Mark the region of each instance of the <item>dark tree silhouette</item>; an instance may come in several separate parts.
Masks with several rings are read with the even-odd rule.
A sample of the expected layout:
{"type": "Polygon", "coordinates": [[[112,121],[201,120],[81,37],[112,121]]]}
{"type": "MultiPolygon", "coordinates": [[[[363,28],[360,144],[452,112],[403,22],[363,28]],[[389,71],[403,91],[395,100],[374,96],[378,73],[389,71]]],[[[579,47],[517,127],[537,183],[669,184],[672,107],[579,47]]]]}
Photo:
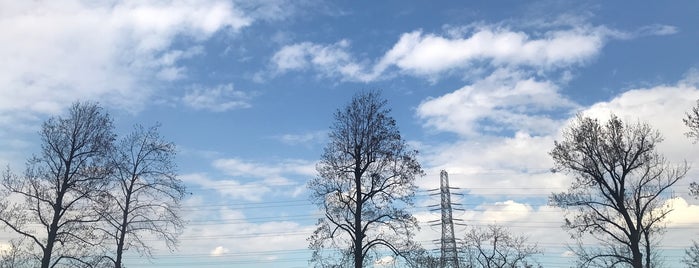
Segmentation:
{"type": "Polygon", "coordinates": [[[528,243],[526,237],[513,235],[505,227],[494,225],[490,225],[484,228],[473,228],[466,234],[461,246],[462,258],[471,265],[467,267],[502,268],[533,267],[534,260],[532,258],[534,255],[543,253],[536,245],[528,243]]]}
{"type": "Polygon", "coordinates": [[[179,214],[180,202],[185,193],[185,188],[181,181],[176,178],[174,159],[176,153],[174,144],[163,140],[159,134],[158,125],[145,130],[142,126],[135,126],[133,132],[121,140],[112,156],[112,164],[114,168],[113,177],[114,188],[111,192],[109,202],[104,203],[113,209],[105,209],[104,217],[108,226],[105,231],[115,242],[116,249],[114,257],[108,257],[114,264],[116,268],[123,268],[122,257],[125,250],[134,249],[143,255],[151,257],[151,249],[147,242],[147,235],[154,235],[166,243],[170,249],[174,249],[183,224],[179,214]]]}
{"type": "MultiPolygon", "coordinates": [[[[690,111],[686,113],[686,117],[682,119],[684,123],[689,129],[689,132],[686,132],[685,135],[692,140],[693,144],[699,141],[699,100],[697,100],[696,104],[690,111]]],[[[682,261],[689,267],[695,268],[699,268],[699,244],[694,240],[693,246],[685,251],[686,255],[682,261]]],[[[695,198],[699,197],[699,185],[695,182],[691,182],[689,187],[690,189],[690,195],[695,197],[695,198]]]]}
{"type": "Polygon", "coordinates": [[[40,267],[45,268],[53,267],[60,263],[72,263],[85,265],[90,263],[91,247],[99,243],[93,227],[100,218],[95,209],[96,199],[100,197],[106,184],[109,171],[106,161],[106,156],[111,149],[114,138],[111,118],[96,103],[75,103],[70,108],[66,117],[54,117],[44,122],[39,133],[42,141],[41,153],[28,161],[27,171],[20,177],[7,172],[3,177],[2,183],[4,200],[0,204],[0,221],[8,228],[26,239],[42,252],[35,257],[40,261],[40,267]],[[9,199],[18,199],[23,201],[14,202],[9,199]]]}
{"type": "Polygon", "coordinates": [[[309,239],[310,248],[314,251],[312,261],[318,266],[330,266],[332,261],[346,264],[353,263],[355,267],[363,267],[373,257],[389,252],[401,257],[406,250],[417,248],[412,240],[415,231],[418,227],[416,220],[406,209],[412,202],[416,187],[414,183],[415,178],[424,174],[416,158],[417,151],[409,149],[399,132],[395,121],[390,115],[384,99],[377,92],[364,92],[354,96],[349,104],[336,112],[328,143],[317,166],[318,176],[309,182],[309,186],[313,201],[325,212],[325,217],[319,220],[317,229],[309,239]],[[323,251],[328,248],[335,249],[328,252],[323,251]]]}
{"type": "Polygon", "coordinates": [[[682,119],[684,123],[690,130],[684,134],[691,139],[696,143],[699,139],[699,100],[697,100],[696,104],[690,111],[686,113],[686,117],[682,119]]]}
{"type": "Polygon", "coordinates": [[[685,250],[685,255],[682,261],[687,267],[692,268],[699,268],[699,244],[695,240],[691,248],[685,250]]]}
{"type": "Polygon", "coordinates": [[[555,163],[555,170],[563,171],[573,175],[573,182],[567,192],[552,194],[550,203],[566,210],[565,226],[576,238],[588,234],[601,243],[602,247],[594,249],[585,248],[580,244],[575,250],[583,267],[597,266],[610,267],[620,264],[626,264],[635,268],[652,267],[654,236],[663,228],[662,221],[671,210],[662,203],[669,197],[668,189],[685,175],[688,169],[688,165],[670,166],[663,157],[656,152],[656,145],[663,140],[660,133],[646,124],[626,124],[613,115],[603,126],[598,120],[580,116],[563,132],[562,141],[556,141],[554,149],[550,153],[555,163]]]}

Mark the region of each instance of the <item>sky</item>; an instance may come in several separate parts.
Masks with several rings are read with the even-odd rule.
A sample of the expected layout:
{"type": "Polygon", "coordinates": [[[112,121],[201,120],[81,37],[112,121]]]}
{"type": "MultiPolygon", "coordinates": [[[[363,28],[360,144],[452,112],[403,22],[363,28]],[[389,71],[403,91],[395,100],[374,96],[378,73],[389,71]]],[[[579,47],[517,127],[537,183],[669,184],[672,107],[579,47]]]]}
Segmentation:
{"type": "MultiPolygon", "coordinates": [[[[118,135],[128,134],[133,124],[161,124],[160,134],[177,145],[178,174],[191,193],[183,202],[182,215],[188,222],[176,251],[170,252],[154,238],[155,258],[149,261],[131,253],[125,263],[130,267],[308,267],[307,241],[320,214],[308,199],[307,181],[315,176],[315,164],[320,157],[335,110],[347,104],[356,91],[381,90],[404,138],[416,150],[427,175],[415,181],[419,187],[413,213],[423,226],[416,239],[429,249],[437,248],[438,229],[426,223],[439,217],[427,207],[439,203],[427,190],[439,187],[439,170],[447,170],[461,209],[454,216],[473,228],[498,223],[538,244],[545,253],[537,259],[546,267],[569,266],[574,260],[565,245],[573,242],[562,228],[564,212],[546,205],[549,193],[564,191],[571,181],[570,175],[549,172],[554,165],[548,153],[561,132],[578,113],[603,119],[613,113],[630,122],[647,122],[665,136],[658,149],[670,163],[699,163],[698,145],[683,136],[687,130],[681,120],[699,98],[699,3],[693,1],[660,2],[584,1],[397,1],[175,0],[25,1],[0,0],[0,164],[22,171],[26,159],[39,151],[38,127],[49,117],[63,115],[74,101],[98,101],[113,117],[118,135]]],[[[675,209],[666,220],[667,231],[661,243],[664,261],[671,267],[699,235],[699,201],[688,195],[688,185],[699,176],[696,167],[672,189],[674,198],[665,201],[675,209]]],[[[10,232],[0,232],[0,246],[6,246],[10,232]]],[[[457,226],[457,237],[463,236],[467,227],[457,226]]]]}

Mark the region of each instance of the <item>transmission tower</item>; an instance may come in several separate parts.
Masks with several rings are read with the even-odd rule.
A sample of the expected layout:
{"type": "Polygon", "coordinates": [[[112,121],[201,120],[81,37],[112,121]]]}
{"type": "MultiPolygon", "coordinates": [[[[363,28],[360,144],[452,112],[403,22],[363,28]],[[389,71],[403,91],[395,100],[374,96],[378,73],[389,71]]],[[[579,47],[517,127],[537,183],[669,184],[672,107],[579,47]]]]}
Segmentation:
{"type": "Polygon", "coordinates": [[[441,169],[440,176],[441,216],[441,225],[442,231],[441,240],[441,244],[440,267],[445,268],[459,267],[459,261],[457,253],[456,240],[454,234],[454,224],[452,214],[452,207],[450,189],[447,171],[441,169]]]}

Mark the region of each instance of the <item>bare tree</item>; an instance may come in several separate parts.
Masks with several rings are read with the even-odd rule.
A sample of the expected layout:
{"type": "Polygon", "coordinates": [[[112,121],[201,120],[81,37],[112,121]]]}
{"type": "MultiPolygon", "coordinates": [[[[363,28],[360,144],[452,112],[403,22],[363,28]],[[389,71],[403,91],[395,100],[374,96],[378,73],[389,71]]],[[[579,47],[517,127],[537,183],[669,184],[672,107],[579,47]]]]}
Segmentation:
{"type": "Polygon", "coordinates": [[[32,255],[26,252],[26,248],[23,244],[25,240],[23,239],[14,239],[9,241],[8,247],[4,249],[0,249],[0,268],[19,268],[36,266],[38,263],[36,259],[32,259],[32,255]]]}
{"type": "Polygon", "coordinates": [[[98,243],[93,226],[101,218],[95,211],[95,202],[106,184],[109,169],[105,160],[114,140],[111,118],[96,103],[75,103],[70,108],[66,117],[53,117],[44,122],[39,133],[42,141],[41,154],[30,159],[24,176],[16,176],[8,171],[3,177],[2,183],[4,200],[0,205],[0,221],[3,225],[26,239],[42,252],[35,257],[41,260],[41,268],[53,267],[61,263],[71,263],[87,265],[91,262],[91,247],[98,243]],[[15,198],[23,201],[14,202],[15,198]]]}
{"type": "MultiPolygon", "coordinates": [[[[682,119],[684,123],[690,130],[684,134],[695,143],[699,140],[699,100],[697,100],[696,104],[691,111],[686,113],[686,117],[682,119]]],[[[699,185],[695,181],[690,184],[690,194],[695,197],[699,196],[699,185]]]]}
{"type": "Polygon", "coordinates": [[[309,239],[310,247],[314,252],[312,260],[319,266],[331,265],[326,258],[334,257],[341,263],[353,263],[357,268],[367,264],[372,257],[387,253],[402,256],[405,250],[415,248],[412,238],[418,226],[416,220],[406,209],[412,202],[416,187],[414,183],[415,178],[424,174],[416,158],[417,151],[409,149],[406,143],[401,137],[395,122],[379,93],[373,92],[364,92],[354,96],[349,104],[335,113],[335,120],[329,135],[330,140],[317,166],[318,176],[309,182],[308,186],[312,193],[312,200],[325,212],[325,217],[319,220],[317,229],[309,239]],[[331,250],[324,252],[328,247],[340,250],[331,250]]]}
{"type": "Polygon", "coordinates": [[[105,231],[114,240],[116,249],[114,257],[108,257],[114,264],[115,268],[123,268],[122,259],[124,251],[134,249],[143,255],[151,257],[151,248],[148,244],[147,234],[154,235],[166,243],[169,249],[174,249],[183,224],[179,214],[180,202],[185,193],[185,188],[182,182],[176,177],[174,159],[176,153],[174,144],[163,140],[159,134],[158,125],[145,130],[142,126],[136,125],[132,133],[121,140],[112,156],[114,171],[113,175],[115,187],[112,191],[110,201],[105,203],[114,209],[105,211],[104,217],[108,226],[105,231]]]}
{"type": "Polygon", "coordinates": [[[692,268],[699,268],[699,243],[695,242],[694,240],[693,245],[693,246],[688,249],[685,250],[685,256],[682,261],[687,267],[692,268]]]}
{"type": "Polygon", "coordinates": [[[471,264],[469,267],[500,268],[531,267],[535,261],[531,258],[537,254],[541,254],[542,252],[537,245],[528,243],[526,236],[516,236],[512,234],[504,227],[496,225],[490,225],[484,228],[473,228],[467,232],[463,241],[461,251],[466,262],[471,264]]]}
{"type": "MultiPolygon", "coordinates": [[[[690,130],[684,134],[691,139],[694,144],[699,140],[699,100],[697,100],[696,104],[690,111],[686,113],[686,117],[682,119],[684,123],[690,130]]],[[[695,268],[693,267],[699,268],[699,244],[695,241],[693,241],[693,246],[685,251],[686,254],[683,260],[683,262],[689,267],[695,268]]],[[[690,189],[690,195],[695,197],[699,197],[699,184],[696,182],[691,182],[689,187],[690,189]]]]}
{"type": "Polygon", "coordinates": [[[662,221],[672,209],[664,206],[664,202],[669,196],[668,189],[684,176],[688,170],[687,164],[672,166],[656,151],[656,145],[662,141],[661,134],[646,124],[626,124],[613,115],[603,126],[598,120],[580,116],[563,133],[563,141],[555,141],[555,147],[550,153],[555,163],[555,170],[564,171],[574,176],[569,191],[550,195],[550,204],[566,209],[565,227],[570,230],[573,236],[579,238],[586,234],[597,240],[602,246],[593,250],[580,245],[575,249],[581,261],[581,266],[596,266],[611,267],[625,263],[635,268],[652,267],[654,238],[663,228],[662,221]]]}
{"type": "Polygon", "coordinates": [[[685,135],[696,143],[699,139],[699,100],[697,100],[696,104],[691,111],[686,113],[686,117],[682,119],[684,123],[689,129],[689,132],[686,132],[685,135]]]}

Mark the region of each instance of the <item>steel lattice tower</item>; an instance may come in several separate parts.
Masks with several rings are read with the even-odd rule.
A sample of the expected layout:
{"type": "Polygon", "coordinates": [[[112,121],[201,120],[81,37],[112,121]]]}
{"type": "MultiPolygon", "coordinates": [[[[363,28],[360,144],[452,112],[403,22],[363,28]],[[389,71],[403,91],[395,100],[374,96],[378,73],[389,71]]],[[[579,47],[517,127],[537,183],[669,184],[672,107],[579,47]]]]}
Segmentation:
{"type": "Polygon", "coordinates": [[[452,206],[448,175],[446,171],[442,170],[440,173],[441,219],[442,234],[441,239],[441,246],[440,267],[444,268],[449,267],[459,267],[459,261],[457,253],[456,240],[454,234],[454,227],[452,215],[452,206]]]}

